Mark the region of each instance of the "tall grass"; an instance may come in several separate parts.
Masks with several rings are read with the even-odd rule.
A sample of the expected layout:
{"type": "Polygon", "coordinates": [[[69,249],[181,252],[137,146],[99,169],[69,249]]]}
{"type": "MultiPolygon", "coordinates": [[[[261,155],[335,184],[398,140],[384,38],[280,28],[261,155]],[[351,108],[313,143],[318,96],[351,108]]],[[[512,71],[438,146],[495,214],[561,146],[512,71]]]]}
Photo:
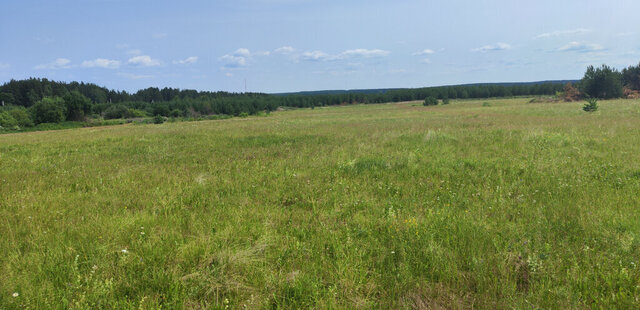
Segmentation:
{"type": "Polygon", "coordinates": [[[275,308],[286,309],[299,308],[639,308],[640,208],[640,101],[602,101],[597,113],[583,113],[580,103],[528,103],[528,98],[490,101],[452,101],[451,105],[423,107],[414,103],[334,107],[278,112],[267,118],[254,117],[212,121],[167,123],[160,125],[120,126],[0,135],[0,277],[0,308],[275,308]]]}

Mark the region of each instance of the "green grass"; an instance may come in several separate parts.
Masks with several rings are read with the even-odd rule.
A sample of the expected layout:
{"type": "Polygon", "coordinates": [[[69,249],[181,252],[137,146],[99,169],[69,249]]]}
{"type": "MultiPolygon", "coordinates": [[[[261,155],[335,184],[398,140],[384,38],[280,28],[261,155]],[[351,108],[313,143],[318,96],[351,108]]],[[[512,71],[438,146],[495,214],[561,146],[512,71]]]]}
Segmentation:
{"type": "Polygon", "coordinates": [[[489,309],[640,308],[640,101],[601,101],[598,112],[583,113],[581,103],[530,103],[528,98],[515,99],[454,101],[448,106],[421,107],[413,103],[333,107],[276,112],[269,117],[232,118],[227,120],[104,127],[2,135],[0,145],[0,308],[118,308],[269,308],[284,309],[307,308],[485,308],[489,309]]]}

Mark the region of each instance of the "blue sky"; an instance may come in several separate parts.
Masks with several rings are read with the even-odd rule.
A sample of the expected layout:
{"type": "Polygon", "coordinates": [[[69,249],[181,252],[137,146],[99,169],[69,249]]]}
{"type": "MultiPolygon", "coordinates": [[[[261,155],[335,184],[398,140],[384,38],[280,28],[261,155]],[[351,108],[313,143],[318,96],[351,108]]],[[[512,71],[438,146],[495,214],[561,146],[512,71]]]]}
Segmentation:
{"type": "Polygon", "coordinates": [[[151,86],[212,90],[243,91],[246,78],[248,91],[275,92],[309,90],[401,87],[418,87],[479,82],[506,82],[580,78],[588,65],[608,64],[620,68],[640,63],[640,1],[552,0],[529,1],[511,0],[462,1],[372,0],[242,0],[224,1],[72,0],[64,1],[2,0],[0,7],[0,82],[31,77],[44,77],[55,80],[92,82],[110,88],[132,91],[151,86]]]}

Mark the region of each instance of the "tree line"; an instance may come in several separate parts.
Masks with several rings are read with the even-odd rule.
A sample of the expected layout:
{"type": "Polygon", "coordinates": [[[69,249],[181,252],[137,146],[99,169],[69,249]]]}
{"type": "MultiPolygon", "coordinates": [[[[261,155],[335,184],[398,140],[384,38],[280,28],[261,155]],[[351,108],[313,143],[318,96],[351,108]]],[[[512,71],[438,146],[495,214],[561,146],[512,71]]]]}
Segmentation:
{"type": "Polygon", "coordinates": [[[168,117],[197,117],[211,115],[227,115],[231,116],[248,115],[273,111],[280,107],[291,107],[304,108],[320,106],[362,103],[367,104],[421,100],[428,98],[440,99],[447,102],[451,99],[467,99],[501,97],[571,94],[577,98],[583,96],[602,98],[615,98],[640,90],[640,65],[626,68],[621,72],[604,65],[597,68],[589,66],[583,78],[573,90],[562,83],[483,84],[431,87],[408,89],[395,89],[368,92],[316,93],[273,95],[261,93],[240,93],[200,91],[186,89],[149,87],[133,93],[108,89],[91,83],[73,82],[68,83],[35,78],[20,80],[12,80],[0,86],[0,100],[3,105],[0,109],[0,125],[4,128],[28,127],[43,123],[57,123],[67,121],[85,121],[89,119],[105,119],[138,118],[157,116],[168,117]]]}

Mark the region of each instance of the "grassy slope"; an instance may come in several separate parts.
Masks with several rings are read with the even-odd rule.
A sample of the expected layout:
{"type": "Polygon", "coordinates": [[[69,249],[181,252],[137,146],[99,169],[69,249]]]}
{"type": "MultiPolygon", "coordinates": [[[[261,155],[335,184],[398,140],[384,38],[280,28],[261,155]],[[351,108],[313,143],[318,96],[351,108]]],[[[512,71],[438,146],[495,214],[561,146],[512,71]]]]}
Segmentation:
{"type": "Polygon", "coordinates": [[[0,136],[0,302],[0,309],[25,305],[31,308],[166,307],[261,308],[265,307],[372,308],[417,308],[429,306],[497,308],[569,308],[600,307],[637,308],[640,304],[640,208],[640,101],[602,101],[600,111],[590,114],[581,111],[579,103],[526,104],[526,99],[492,100],[490,107],[482,107],[482,101],[455,101],[449,106],[424,107],[413,104],[364,105],[278,112],[266,118],[79,129],[0,136]]]}

